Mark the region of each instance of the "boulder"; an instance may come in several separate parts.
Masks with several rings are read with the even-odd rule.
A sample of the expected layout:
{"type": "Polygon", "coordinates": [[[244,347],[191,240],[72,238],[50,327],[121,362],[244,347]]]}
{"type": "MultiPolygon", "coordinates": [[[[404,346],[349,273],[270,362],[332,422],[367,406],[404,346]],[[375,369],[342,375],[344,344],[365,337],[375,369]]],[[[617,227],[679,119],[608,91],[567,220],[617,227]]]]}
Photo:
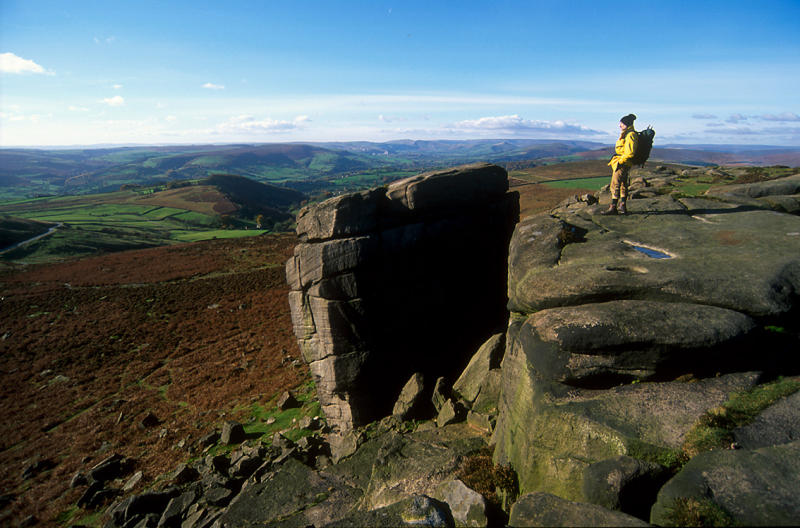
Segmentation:
{"type": "Polygon", "coordinates": [[[756,328],[755,322],[748,316],[732,310],[688,303],[633,300],[622,300],[576,306],[545,309],[530,315],[521,325],[511,345],[522,347],[533,368],[544,378],[574,386],[613,386],[621,381],[644,380],[665,372],[682,374],[693,369],[703,369],[712,373],[740,366],[736,351],[749,351],[752,344],[751,334],[756,328]],[[721,365],[724,360],[732,364],[726,368],[721,365]]]}
{"type": "Polygon", "coordinates": [[[505,332],[494,335],[480,347],[453,386],[453,390],[457,393],[460,398],[471,404],[478,398],[487,376],[490,371],[499,368],[505,347],[505,332]]]}
{"type": "Polygon", "coordinates": [[[649,524],[637,518],[624,513],[610,510],[597,505],[574,502],[543,492],[534,492],[522,496],[515,502],[511,508],[508,526],[513,527],[542,527],[565,526],[581,527],[622,526],[649,526],[649,524]]]}
{"type": "Polygon", "coordinates": [[[459,402],[455,402],[451,400],[447,400],[443,405],[437,416],[436,421],[438,427],[444,427],[451,424],[463,421],[466,417],[467,413],[466,409],[459,402]]]}
{"type": "Polygon", "coordinates": [[[133,461],[119,454],[112,454],[91,468],[88,474],[88,478],[90,482],[105,482],[117,479],[122,477],[129,473],[133,466],[133,461]]]}
{"type": "Polygon", "coordinates": [[[288,391],[285,391],[278,399],[277,404],[277,408],[282,411],[289,410],[287,409],[297,408],[301,406],[300,402],[288,391]]]}
{"type": "Polygon", "coordinates": [[[460,457],[475,453],[485,446],[485,439],[464,424],[457,424],[441,428],[404,435],[390,432],[382,437],[380,448],[375,457],[371,475],[362,503],[364,508],[374,509],[389,505],[415,494],[433,495],[437,486],[443,482],[454,479],[459,466],[460,457]]]}
{"type": "Polygon", "coordinates": [[[433,394],[431,399],[435,412],[438,413],[447,400],[451,398],[452,394],[452,389],[444,377],[439,377],[436,381],[433,391],[433,394]]]}
{"type": "Polygon", "coordinates": [[[246,433],[241,423],[230,421],[226,421],[223,425],[220,441],[224,445],[231,445],[243,442],[246,438],[246,433]]]}
{"type": "Polygon", "coordinates": [[[731,374],[688,382],[647,382],[622,385],[603,390],[572,388],[537,378],[537,372],[532,370],[522,347],[514,346],[508,349],[504,360],[501,411],[491,441],[496,444],[494,455],[496,463],[511,464],[518,474],[521,493],[544,491],[575,501],[587,502],[583,492],[583,475],[590,464],[621,455],[627,455],[646,459],[661,458],[681,447],[688,432],[705,413],[727,401],[731,393],[750,389],[757,383],[760,374],[753,372],[731,374]]]}
{"type": "Polygon", "coordinates": [[[781,399],[760,413],[751,424],[738,428],[733,431],[735,441],[741,448],[754,449],[776,445],[784,444],[800,440],[800,391],[781,399]]]}
{"type": "Polygon", "coordinates": [[[393,408],[392,415],[396,417],[400,420],[405,420],[419,417],[420,413],[424,411],[423,407],[425,403],[423,396],[424,394],[424,375],[418,372],[413,374],[404,386],[393,408]]]}
{"type": "Polygon", "coordinates": [[[342,528],[358,526],[366,526],[378,528],[392,528],[400,526],[415,526],[444,528],[454,526],[452,517],[447,509],[447,505],[423,495],[414,495],[391,505],[368,511],[353,510],[343,518],[325,525],[328,528],[342,528]]]}
{"type": "Polygon", "coordinates": [[[361,494],[343,479],[331,474],[317,471],[290,457],[272,474],[261,482],[248,485],[234,500],[220,518],[221,524],[232,526],[266,524],[277,524],[279,520],[294,519],[296,523],[291,525],[303,527],[311,524],[321,526],[342,517],[355,506],[361,494]]]}
{"type": "Polygon", "coordinates": [[[652,508],[650,521],[655,524],[665,526],[678,516],[689,501],[706,504],[710,501],[719,514],[730,517],[734,523],[746,526],[795,526],[800,516],[800,488],[797,484],[800,479],[800,441],[786,444],[753,450],[735,450],[713,451],[699,454],[686,464],[683,469],[660,490],[657,501],[652,508]]]}
{"type": "Polygon", "coordinates": [[[486,500],[482,495],[466,486],[461,480],[456,479],[441,484],[436,490],[433,497],[448,505],[456,527],[488,527],[487,504],[486,500]]]}

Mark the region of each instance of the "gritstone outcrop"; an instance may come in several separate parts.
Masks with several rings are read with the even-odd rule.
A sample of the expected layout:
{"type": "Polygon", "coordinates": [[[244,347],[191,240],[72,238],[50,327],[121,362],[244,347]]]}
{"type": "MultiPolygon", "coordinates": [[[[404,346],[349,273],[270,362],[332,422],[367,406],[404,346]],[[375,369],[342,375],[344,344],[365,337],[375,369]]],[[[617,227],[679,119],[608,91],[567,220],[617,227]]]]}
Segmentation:
{"type": "Polygon", "coordinates": [[[318,394],[330,425],[343,431],[388,415],[404,384],[414,372],[420,372],[430,385],[441,375],[454,381],[479,345],[507,324],[506,289],[508,240],[518,217],[518,196],[508,191],[507,173],[503,168],[483,163],[417,175],[378,189],[339,196],[300,211],[297,230],[301,242],[286,266],[294,328],[304,356],[317,382],[318,394]]]}

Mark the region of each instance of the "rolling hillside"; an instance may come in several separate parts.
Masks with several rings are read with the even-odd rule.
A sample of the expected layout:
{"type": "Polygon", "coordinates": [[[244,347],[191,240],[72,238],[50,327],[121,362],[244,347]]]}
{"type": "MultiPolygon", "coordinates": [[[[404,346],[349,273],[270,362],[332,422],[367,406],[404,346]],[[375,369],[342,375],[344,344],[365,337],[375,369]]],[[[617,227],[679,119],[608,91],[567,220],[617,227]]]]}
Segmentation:
{"type": "Polygon", "coordinates": [[[173,244],[178,242],[257,235],[269,231],[286,231],[293,222],[297,208],[306,197],[298,191],[261,183],[240,176],[221,175],[191,183],[151,187],[138,187],[110,193],[42,198],[32,200],[0,203],[0,233],[9,233],[9,243],[2,245],[1,249],[26,238],[20,230],[25,226],[33,237],[32,227],[41,223],[60,226],[52,234],[1,254],[4,260],[32,262],[57,260],[62,258],[173,244]],[[257,220],[262,224],[258,229],[257,220]]]}

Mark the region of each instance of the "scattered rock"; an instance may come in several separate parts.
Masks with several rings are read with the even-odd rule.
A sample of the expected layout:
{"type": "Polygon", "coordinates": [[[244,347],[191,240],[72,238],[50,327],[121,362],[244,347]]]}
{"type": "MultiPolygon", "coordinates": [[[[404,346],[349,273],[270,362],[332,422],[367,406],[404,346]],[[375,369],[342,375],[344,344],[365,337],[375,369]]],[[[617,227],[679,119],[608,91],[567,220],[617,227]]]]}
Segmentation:
{"type": "Polygon", "coordinates": [[[424,376],[418,372],[413,374],[403,388],[394,406],[392,415],[401,421],[419,417],[424,405],[423,397],[424,387],[424,376]]]}
{"type": "Polygon", "coordinates": [[[442,407],[448,399],[450,399],[452,395],[452,389],[449,385],[444,377],[440,377],[437,379],[433,390],[432,401],[436,413],[439,413],[442,407]]]}
{"type": "Polygon", "coordinates": [[[243,425],[237,422],[226,421],[223,425],[220,441],[223,445],[227,445],[238,444],[242,442],[246,439],[246,435],[243,425]]]}
{"type": "Polygon", "coordinates": [[[456,527],[486,527],[489,522],[487,514],[487,503],[483,496],[468,487],[460,480],[456,479],[442,484],[437,488],[434,497],[448,505],[456,527]]]}
{"type": "Polygon", "coordinates": [[[122,489],[123,492],[129,492],[131,491],[142,482],[143,478],[143,471],[138,471],[132,475],[124,485],[122,489]]]}
{"type": "Polygon", "coordinates": [[[182,462],[175,470],[173,470],[169,477],[169,481],[173,482],[176,485],[181,485],[196,481],[200,478],[200,473],[194,468],[182,462]]]}
{"type": "Polygon", "coordinates": [[[288,391],[285,391],[279,398],[277,402],[277,406],[279,410],[283,411],[294,408],[297,408],[301,406],[299,401],[288,391]]]}
{"type": "Polygon", "coordinates": [[[448,425],[463,421],[466,417],[467,413],[466,409],[462,406],[460,402],[455,402],[452,400],[446,400],[437,416],[436,421],[438,427],[444,427],[448,425]]]}
{"type": "Polygon", "coordinates": [[[79,471],[80,472],[76,472],[70,482],[70,488],[75,488],[83,485],[87,485],[88,481],[87,477],[83,473],[79,471]]]}
{"type": "Polygon", "coordinates": [[[54,468],[56,465],[54,461],[50,459],[43,459],[35,458],[34,460],[27,463],[24,468],[21,475],[23,480],[27,480],[32,478],[43,472],[54,468]]]}
{"type": "Polygon", "coordinates": [[[157,527],[180,527],[182,518],[196,499],[195,491],[189,490],[171,499],[168,503],[163,513],[158,521],[157,527]]]}
{"type": "Polygon", "coordinates": [[[104,459],[94,466],[88,473],[88,480],[91,482],[105,482],[121,478],[130,472],[133,466],[133,461],[130,459],[115,453],[104,459]]]}
{"type": "Polygon", "coordinates": [[[487,376],[491,370],[499,368],[505,348],[505,333],[494,335],[482,345],[472,358],[467,366],[453,386],[453,390],[457,393],[460,398],[471,404],[478,398],[487,376]]]}
{"type": "Polygon", "coordinates": [[[215,431],[205,435],[198,440],[198,444],[202,450],[206,448],[216,444],[220,438],[220,432],[215,431]]]}
{"type": "Polygon", "coordinates": [[[139,422],[139,429],[146,429],[155,427],[161,424],[161,421],[152,412],[148,412],[139,422]]]}

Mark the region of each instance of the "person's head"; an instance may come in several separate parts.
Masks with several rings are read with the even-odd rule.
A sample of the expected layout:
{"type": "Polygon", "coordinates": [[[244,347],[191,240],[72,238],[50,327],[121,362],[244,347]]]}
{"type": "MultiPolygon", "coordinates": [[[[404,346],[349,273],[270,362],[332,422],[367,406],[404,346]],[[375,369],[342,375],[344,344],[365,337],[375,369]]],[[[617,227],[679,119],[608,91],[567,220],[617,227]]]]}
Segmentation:
{"type": "Polygon", "coordinates": [[[633,114],[628,114],[620,119],[620,128],[623,129],[627,128],[633,125],[633,123],[636,118],[637,117],[633,114]]]}

